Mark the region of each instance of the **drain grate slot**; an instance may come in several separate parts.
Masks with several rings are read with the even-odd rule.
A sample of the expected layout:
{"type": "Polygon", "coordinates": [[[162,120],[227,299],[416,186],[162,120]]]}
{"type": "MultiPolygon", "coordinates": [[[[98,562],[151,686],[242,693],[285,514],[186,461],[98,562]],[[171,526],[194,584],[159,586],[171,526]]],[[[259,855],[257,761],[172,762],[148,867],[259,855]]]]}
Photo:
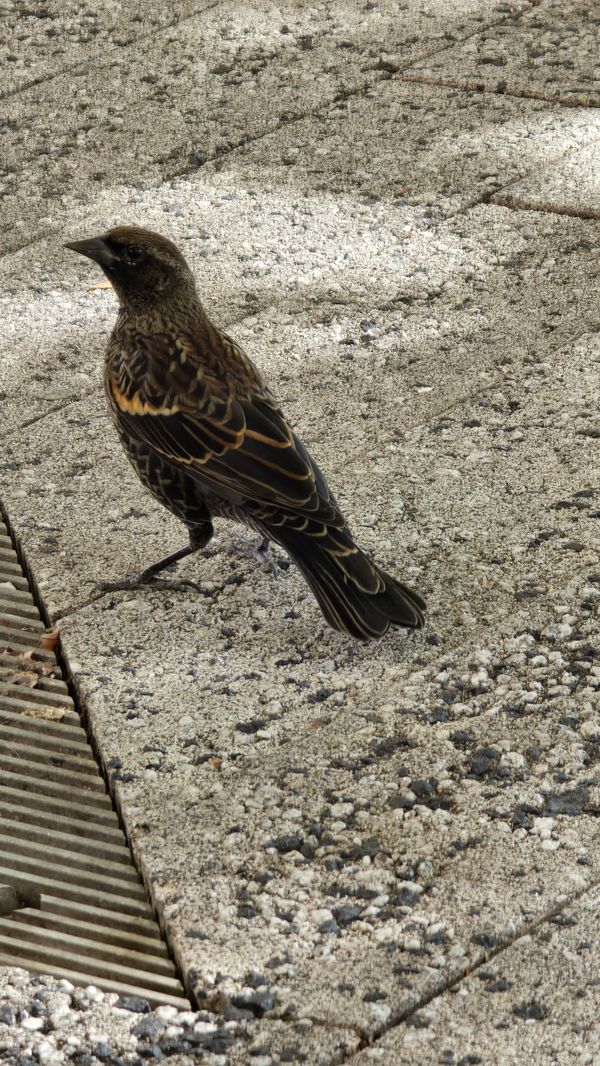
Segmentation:
{"type": "Polygon", "coordinates": [[[154,1005],[166,1003],[188,1010],[189,1003],[147,898],[101,774],[54,653],[41,645],[44,625],[5,524],[0,521],[0,891],[0,965],[16,966],[125,995],[141,996],[154,1005]]]}

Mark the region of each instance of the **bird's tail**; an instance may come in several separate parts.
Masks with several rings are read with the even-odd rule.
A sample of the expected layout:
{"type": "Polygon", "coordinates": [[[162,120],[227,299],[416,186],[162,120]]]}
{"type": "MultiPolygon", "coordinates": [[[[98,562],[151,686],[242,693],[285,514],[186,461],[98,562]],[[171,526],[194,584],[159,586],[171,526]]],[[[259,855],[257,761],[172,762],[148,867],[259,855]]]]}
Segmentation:
{"type": "Polygon", "coordinates": [[[384,636],[391,624],[408,628],[423,628],[425,603],[418,594],[377,567],[354,543],[348,530],[329,527],[325,536],[318,537],[288,528],[279,528],[270,535],[281,544],[299,567],[316,598],[328,623],[335,629],[361,640],[375,639],[384,636]]]}

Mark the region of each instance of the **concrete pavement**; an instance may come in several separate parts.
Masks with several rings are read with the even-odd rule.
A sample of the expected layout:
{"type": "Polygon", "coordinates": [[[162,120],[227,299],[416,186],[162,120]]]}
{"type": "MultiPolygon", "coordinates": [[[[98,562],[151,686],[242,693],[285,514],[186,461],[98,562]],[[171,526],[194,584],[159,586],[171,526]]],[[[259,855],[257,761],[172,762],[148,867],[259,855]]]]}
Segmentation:
{"type": "MultiPolygon", "coordinates": [[[[6,3],[20,52],[5,97],[6,171],[2,287],[0,495],[52,617],[59,618],[63,648],[155,905],[202,1015],[145,1038],[108,997],[92,997],[47,1034],[0,1019],[0,1044],[52,1066],[70,1060],[72,1046],[92,1056],[99,1024],[126,1063],[152,1045],[177,1064],[192,1062],[188,1028],[218,1024],[220,1037],[203,1049],[208,1063],[513,1063],[595,1063],[598,995],[594,915],[597,911],[600,717],[598,471],[598,209],[597,12],[591,3],[429,3],[177,4],[168,19],[141,6],[91,15],[78,6],[42,21],[6,3]],[[61,251],[61,242],[119,221],[149,225],[173,237],[187,252],[208,309],[254,357],[330,479],[359,540],[382,564],[424,592],[430,604],[427,630],[363,648],[328,630],[297,572],[282,563],[278,580],[240,550],[234,529],[222,522],[208,554],[177,567],[200,590],[99,593],[94,582],[133,571],[183,542],[181,527],[144,493],[125,460],[103,407],[101,356],[116,304],[90,267],[61,251]]],[[[22,974],[6,972],[0,986],[16,1004],[33,994],[22,974]]]]}

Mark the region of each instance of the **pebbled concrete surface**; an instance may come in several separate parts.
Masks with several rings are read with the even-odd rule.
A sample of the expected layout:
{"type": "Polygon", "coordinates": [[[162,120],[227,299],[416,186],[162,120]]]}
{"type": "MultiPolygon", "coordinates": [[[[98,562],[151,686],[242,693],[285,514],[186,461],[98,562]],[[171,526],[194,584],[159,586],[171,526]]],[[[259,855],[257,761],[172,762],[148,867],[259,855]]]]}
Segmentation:
{"type": "Polygon", "coordinates": [[[598,946],[595,931],[599,896],[597,888],[587,898],[551,917],[550,921],[523,938],[451,991],[407,1019],[407,1024],[381,1040],[378,1046],[358,1054],[353,1060],[359,1066],[408,1066],[418,1061],[505,1064],[525,1061],[564,1064],[594,1063],[598,1046],[598,946]],[[517,973],[522,979],[517,983],[514,979],[517,973]]]}
{"type": "Polygon", "coordinates": [[[239,1065],[267,1058],[265,1041],[277,1060],[284,1062],[312,1061],[322,1066],[357,1051],[359,1040],[355,1033],[340,1028],[330,1033],[315,1028],[309,1021],[287,1022],[260,1020],[249,1011],[233,1007],[228,1017],[205,1011],[179,1011],[171,1006],[162,1006],[150,1011],[148,1002],[138,997],[119,997],[92,987],[76,988],[67,980],[43,976],[31,976],[22,970],[1,967],[0,1048],[3,1063],[43,1063],[49,1066],[80,1062],[118,1064],[159,1060],[168,1062],[170,1066],[195,1066],[199,1059],[208,1066],[239,1065]]]}
{"type": "Polygon", "coordinates": [[[77,0],[56,0],[36,6],[27,6],[15,0],[2,0],[3,36],[0,45],[0,59],[4,75],[0,92],[3,97],[14,95],[29,85],[50,81],[65,70],[101,60],[108,48],[125,47],[155,35],[157,31],[171,23],[175,24],[194,15],[208,12],[214,5],[214,0],[177,0],[168,6],[131,0],[125,5],[106,0],[93,3],[77,0]]]}
{"type": "MultiPolygon", "coordinates": [[[[497,23],[501,16],[490,0],[454,5],[368,4],[361,8],[345,3],[325,3],[313,8],[295,0],[278,5],[260,0],[243,5],[234,2],[199,5],[201,14],[177,19],[171,6],[168,15],[142,22],[141,38],[118,23],[111,38],[72,68],[60,72],[49,57],[54,74],[5,99],[3,110],[3,160],[0,178],[3,206],[0,240],[5,251],[20,247],[65,221],[77,206],[94,201],[102,191],[125,182],[152,188],[171,175],[191,170],[245,142],[263,135],[386,78],[419,56],[444,46],[449,34],[465,35],[482,25],[497,23]]],[[[140,11],[134,9],[129,18],[134,26],[140,11]]]]}
{"type": "Polygon", "coordinates": [[[560,101],[572,106],[597,107],[600,99],[600,78],[597,62],[597,41],[599,18],[597,6],[589,0],[577,0],[566,4],[559,0],[546,0],[521,13],[515,18],[505,18],[500,26],[487,28],[458,43],[455,47],[414,63],[406,77],[417,80],[426,79],[438,84],[448,83],[490,92],[560,101]]]}
{"type": "Polygon", "coordinates": [[[13,970],[0,974],[0,1049],[52,1066],[96,1055],[98,1031],[114,1040],[111,1055],[132,1066],[154,1055],[188,1066],[193,1036],[211,1065],[358,1062],[519,1062],[524,1050],[532,1064],[595,1061],[594,913],[597,908],[600,710],[598,475],[598,221],[577,215],[591,203],[598,127],[594,106],[568,107],[569,94],[594,85],[597,26],[590,5],[440,4],[424,4],[190,5],[136,23],[136,8],[98,11],[94,36],[88,11],[63,11],[64,31],[39,47],[50,22],[11,12],[27,58],[5,101],[17,192],[8,191],[2,281],[0,492],[53,617],[142,870],[188,983],[205,1014],[169,1022],[153,1012],[144,1036],[109,998],[91,989],[85,1001],[13,970]],[[360,540],[381,563],[425,591],[431,608],[426,632],[362,648],[328,631],[298,575],[278,553],[279,578],[265,572],[225,522],[204,557],[185,561],[174,574],[198,586],[100,594],[93,582],[137,568],[182,542],[180,526],[145,495],[123,458],[104,410],[100,385],[102,349],[115,307],[90,266],[59,251],[62,240],[117,221],[139,221],[169,233],[185,247],[211,312],[249,349],[328,474],[360,540]],[[52,1029],[32,1025],[32,998],[63,1014],[52,1029]],[[86,123],[93,112],[103,176],[95,180],[86,123]],[[501,93],[494,79],[498,55],[508,76],[501,93]],[[207,161],[189,158],[203,141],[207,161]],[[537,190],[550,190],[540,212],[537,190]]]}
{"type": "Polygon", "coordinates": [[[517,182],[497,199],[512,207],[524,207],[575,215],[596,219],[600,217],[599,195],[600,185],[600,160],[598,146],[595,142],[577,152],[569,153],[561,160],[536,174],[532,174],[522,181],[517,182]]]}

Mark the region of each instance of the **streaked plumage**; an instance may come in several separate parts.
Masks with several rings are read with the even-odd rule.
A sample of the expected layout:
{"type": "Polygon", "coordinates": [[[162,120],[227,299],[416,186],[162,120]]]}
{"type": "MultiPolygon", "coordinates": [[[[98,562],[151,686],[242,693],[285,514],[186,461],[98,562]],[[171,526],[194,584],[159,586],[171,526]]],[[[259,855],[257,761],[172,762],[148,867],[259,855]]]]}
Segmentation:
{"type": "Polygon", "coordinates": [[[105,385],[109,408],[128,457],[149,491],[187,525],[192,550],[204,546],[212,536],[212,517],[225,517],[244,523],[282,546],[299,566],[331,626],[360,639],[381,637],[392,624],[414,628],[423,626],[423,599],[374,565],[357,546],[317,464],[290,427],[257,369],[238,344],[209,321],[197,296],[193,276],[177,247],[164,237],[136,227],[119,227],[96,239],[66,245],[99,262],[118,294],[121,309],[106,352],[105,385]]]}

